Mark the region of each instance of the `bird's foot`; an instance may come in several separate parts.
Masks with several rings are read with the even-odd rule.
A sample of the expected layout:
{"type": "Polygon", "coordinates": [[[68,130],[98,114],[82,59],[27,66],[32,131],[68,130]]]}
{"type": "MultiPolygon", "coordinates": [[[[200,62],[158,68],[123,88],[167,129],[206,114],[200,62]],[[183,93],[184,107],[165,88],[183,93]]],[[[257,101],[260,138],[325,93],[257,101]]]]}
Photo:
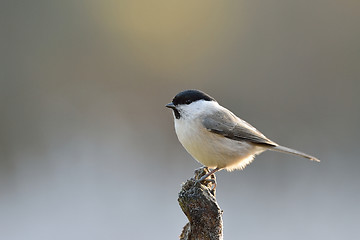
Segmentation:
{"type": "MultiPolygon", "coordinates": [[[[217,183],[216,185],[215,175],[212,175],[219,170],[220,170],[220,168],[216,168],[212,170],[207,173],[200,178],[196,180],[195,179],[196,183],[201,182],[199,183],[203,182],[203,181],[212,183],[212,186],[211,191],[214,191],[216,187],[217,183]],[[213,178],[209,179],[207,178],[211,176],[211,177],[213,178]]],[[[208,170],[207,166],[206,169],[208,170]]]]}

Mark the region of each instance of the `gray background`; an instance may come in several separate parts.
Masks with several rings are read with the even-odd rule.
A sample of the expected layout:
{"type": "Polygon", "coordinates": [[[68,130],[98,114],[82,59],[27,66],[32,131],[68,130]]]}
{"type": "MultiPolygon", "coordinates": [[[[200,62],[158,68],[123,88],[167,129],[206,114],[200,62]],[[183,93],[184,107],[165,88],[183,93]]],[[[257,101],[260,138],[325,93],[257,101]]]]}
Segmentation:
{"type": "Polygon", "coordinates": [[[177,203],[177,196],[182,182],[193,175],[193,170],[200,165],[189,156],[176,139],[171,112],[164,107],[176,93],[184,89],[197,88],[207,92],[239,116],[252,124],[274,141],[315,155],[322,160],[320,164],[293,156],[268,152],[261,155],[243,171],[218,173],[218,201],[224,212],[224,239],[359,239],[360,195],[359,135],[360,45],[360,2],[356,0],[279,1],[214,1],[210,0],[188,1],[148,0],[138,1],[43,1],[2,1],[0,9],[1,38],[0,77],[0,238],[6,240],[91,239],[177,239],[186,220],[177,203]]]}

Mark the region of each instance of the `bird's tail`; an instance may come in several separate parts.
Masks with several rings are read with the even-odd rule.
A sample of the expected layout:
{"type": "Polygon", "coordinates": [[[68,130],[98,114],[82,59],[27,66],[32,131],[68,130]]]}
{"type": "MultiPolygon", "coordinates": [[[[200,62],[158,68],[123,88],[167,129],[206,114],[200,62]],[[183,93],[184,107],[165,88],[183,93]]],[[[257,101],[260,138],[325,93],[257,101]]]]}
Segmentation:
{"type": "Polygon", "coordinates": [[[271,150],[285,153],[292,154],[304,157],[310,159],[310,160],[319,162],[321,161],[317,158],[302,152],[289,148],[282,146],[276,146],[268,149],[271,150]]]}

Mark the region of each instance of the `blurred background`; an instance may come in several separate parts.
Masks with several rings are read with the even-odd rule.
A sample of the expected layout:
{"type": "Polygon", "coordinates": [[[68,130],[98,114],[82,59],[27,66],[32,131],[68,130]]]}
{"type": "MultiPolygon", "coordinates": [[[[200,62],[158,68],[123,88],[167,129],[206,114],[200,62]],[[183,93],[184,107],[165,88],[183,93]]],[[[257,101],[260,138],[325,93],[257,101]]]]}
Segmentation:
{"type": "Polygon", "coordinates": [[[116,0],[94,1],[14,1],[1,1],[0,16],[1,35],[0,80],[0,239],[8,240],[87,239],[176,239],[187,221],[176,200],[182,182],[193,176],[193,170],[201,166],[180,146],[174,131],[172,112],[164,106],[181,90],[194,88],[203,90],[276,142],[311,154],[323,160],[320,164],[297,157],[270,152],[261,155],[243,171],[217,173],[217,200],[224,213],[224,239],[359,239],[360,205],[359,143],[360,101],[360,2],[355,0],[288,1],[284,0],[259,1],[255,0],[231,1],[202,0],[196,1],[157,0],[153,1],[116,0]]]}

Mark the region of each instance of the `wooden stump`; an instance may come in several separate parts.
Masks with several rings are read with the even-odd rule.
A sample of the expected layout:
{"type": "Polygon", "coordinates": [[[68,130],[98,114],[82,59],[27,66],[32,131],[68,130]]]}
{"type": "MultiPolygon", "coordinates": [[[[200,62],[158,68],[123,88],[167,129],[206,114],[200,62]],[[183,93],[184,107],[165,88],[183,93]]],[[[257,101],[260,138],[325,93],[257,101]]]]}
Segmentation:
{"type": "MultiPolygon", "coordinates": [[[[184,227],[180,237],[181,240],[193,240],[197,239],[212,240],[219,240],[223,239],[223,232],[222,211],[218,205],[215,196],[215,190],[211,189],[215,187],[214,183],[204,181],[202,183],[195,181],[199,178],[209,172],[208,168],[205,167],[195,170],[195,177],[190,179],[185,183],[183,185],[178,198],[179,205],[187,217],[189,221],[184,227]]],[[[214,181],[216,185],[216,181],[214,173],[211,177],[214,181]]]]}

